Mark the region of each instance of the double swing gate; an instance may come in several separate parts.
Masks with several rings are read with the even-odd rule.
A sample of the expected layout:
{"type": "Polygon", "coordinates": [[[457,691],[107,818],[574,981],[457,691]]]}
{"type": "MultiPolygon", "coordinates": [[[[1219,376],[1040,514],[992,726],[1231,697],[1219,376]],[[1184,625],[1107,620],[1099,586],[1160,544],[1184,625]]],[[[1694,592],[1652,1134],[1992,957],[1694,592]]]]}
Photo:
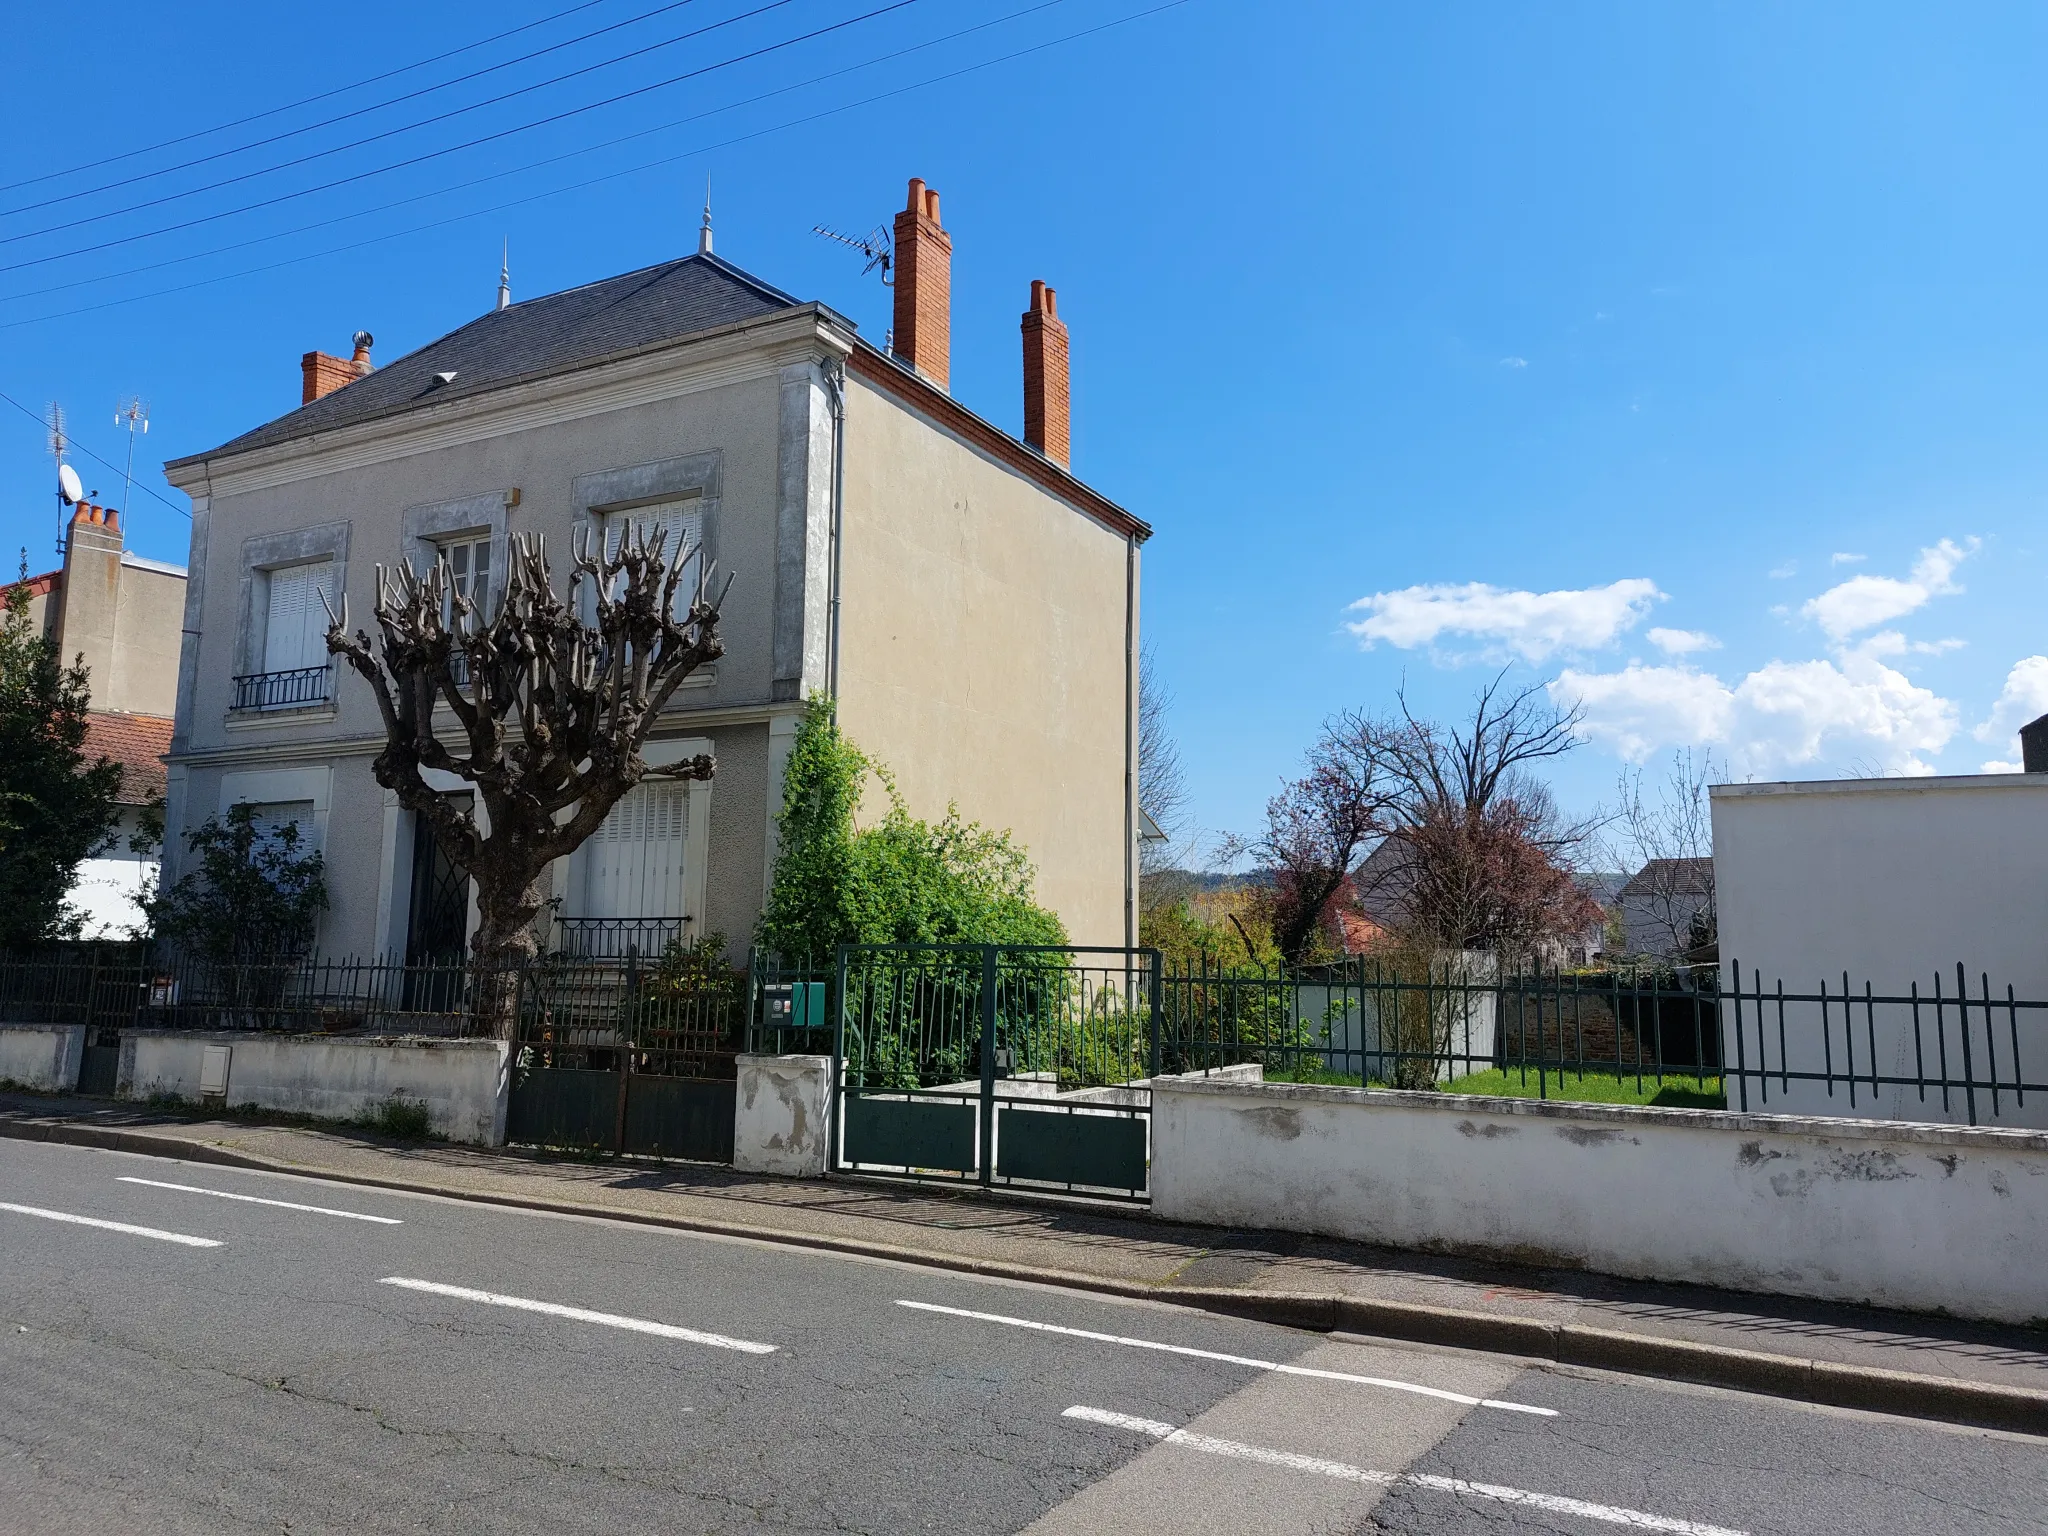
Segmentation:
{"type": "Polygon", "coordinates": [[[1151,1078],[1159,1066],[1160,957],[1157,951],[1029,946],[848,946],[839,951],[835,985],[833,1165],[842,1170],[1130,1199],[1149,1197],[1151,1078]]]}
{"type": "Polygon", "coordinates": [[[520,977],[519,1041],[508,1108],[507,1140],[550,1147],[727,1163],[733,1156],[735,1112],[735,1060],[743,992],[733,985],[681,987],[640,973],[636,965],[587,965],[538,966],[520,977]]]}

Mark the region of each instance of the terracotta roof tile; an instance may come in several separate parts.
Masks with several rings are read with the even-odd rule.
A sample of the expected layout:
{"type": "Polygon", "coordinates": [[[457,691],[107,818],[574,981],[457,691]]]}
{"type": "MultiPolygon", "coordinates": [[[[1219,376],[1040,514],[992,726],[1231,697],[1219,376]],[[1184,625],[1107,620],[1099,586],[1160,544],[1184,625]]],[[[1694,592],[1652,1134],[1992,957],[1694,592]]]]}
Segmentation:
{"type": "Polygon", "coordinates": [[[163,759],[170,749],[173,723],[172,718],[124,713],[94,711],[90,712],[83,752],[89,763],[107,757],[121,763],[124,771],[120,799],[123,804],[141,804],[164,795],[168,773],[163,759]]]}

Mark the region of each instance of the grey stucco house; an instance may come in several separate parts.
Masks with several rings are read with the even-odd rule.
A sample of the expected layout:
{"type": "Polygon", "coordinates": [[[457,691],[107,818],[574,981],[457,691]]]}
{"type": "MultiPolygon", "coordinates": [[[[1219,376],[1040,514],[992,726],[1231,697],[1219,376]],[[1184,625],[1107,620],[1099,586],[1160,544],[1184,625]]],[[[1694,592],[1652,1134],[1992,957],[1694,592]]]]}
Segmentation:
{"type": "Polygon", "coordinates": [[[708,230],[696,255],[491,311],[384,367],[371,367],[367,335],[352,359],[307,354],[301,408],[166,470],[193,502],[193,537],[167,799],[173,861],[184,829],[240,800],[307,829],[328,860],[331,903],[319,940],[325,952],[388,956],[447,952],[469,922],[462,881],[369,771],[382,737],[368,690],[327,662],[322,597],[346,593],[357,617],[371,612],[374,565],[447,554],[460,579],[489,594],[514,532],[545,533],[561,574],[575,533],[629,517],[684,529],[737,578],[724,609],[725,656],[681,691],[649,752],[656,763],[710,750],[719,766],[710,784],[645,783],[555,876],[557,945],[721,933],[743,950],[770,880],[782,767],[805,697],[831,691],[850,737],[889,766],[914,813],[961,813],[1016,834],[1039,869],[1039,891],[1079,943],[1135,943],[1136,677],[1140,548],[1150,528],[1067,471],[1066,335],[1041,284],[1024,319],[1027,442],[968,410],[948,395],[950,249],[935,194],[915,181],[897,225],[896,350],[883,352],[823,304],[801,302],[712,254],[708,230]]]}

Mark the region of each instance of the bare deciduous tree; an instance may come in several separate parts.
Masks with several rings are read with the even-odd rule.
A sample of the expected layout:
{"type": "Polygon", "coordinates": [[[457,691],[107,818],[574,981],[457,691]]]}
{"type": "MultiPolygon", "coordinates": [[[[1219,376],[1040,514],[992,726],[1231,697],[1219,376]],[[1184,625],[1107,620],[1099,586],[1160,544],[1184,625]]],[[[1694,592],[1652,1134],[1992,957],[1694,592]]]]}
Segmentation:
{"type": "Polygon", "coordinates": [[[488,617],[457,588],[444,558],[422,577],[408,565],[377,569],[376,619],[382,643],[348,629],[346,600],[328,630],[327,647],[367,681],[376,698],[387,740],[372,765],[375,777],[404,807],[427,819],[446,855],[474,881],[479,915],[473,956],[488,978],[479,1006],[496,1033],[509,1037],[515,1004],[513,969],[539,949],[533,925],[548,897],[548,868],[591,837],[617,802],[649,773],[687,779],[710,778],[715,766],[707,755],[663,770],[650,770],[641,751],[662,710],[686,677],[724,652],[717,631],[721,598],[707,596],[712,573],[703,561],[685,606],[679,585],[696,552],[679,547],[666,559],[666,532],[628,528],[614,553],[587,539],[576,548],[566,596],[557,595],[542,539],[517,535],[503,594],[488,617]],[[483,820],[428,786],[425,771],[450,773],[474,785],[483,820]],[[436,730],[436,713],[461,738],[453,747],[436,730]]]}
{"type": "Polygon", "coordinates": [[[1366,856],[1385,834],[1390,798],[1376,764],[1347,750],[1342,739],[1327,730],[1309,754],[1306,774],[1288,783],[1267,803],[1265,829],[1257,839],[1227,846],[1226,856],[1252,855],[1268,868],[1273,881],[1265,903],[1275,945],[1288,963],[1297,964],[1309,958],[1337,900],[1353,880],[1366,856]]]}
{"type": "Polygon", "coordinates": [[[1515,957],[1531,955],[1544,941],[1584,929],[1598,921],[1598,910],[1573,881],[1567,867],[1592,833],[1592,824],[1566,822],[1531,766],[1570,751],[1577,744],[1578,710],[1557,708],[1540,683],[1510,693],[1502,688],[1504,673],[1480,690],[1467,725],[1449,728],[1415,717],[1402,691],[1395,716],[1345,715],[1328,733],[1333,746],[1386,789],[1385,852],[1374,860],[1371,894],[1383,895],[1404,914],[1408,937],[1425,945],[1454,950],[1477,949],[1515,957]]]}

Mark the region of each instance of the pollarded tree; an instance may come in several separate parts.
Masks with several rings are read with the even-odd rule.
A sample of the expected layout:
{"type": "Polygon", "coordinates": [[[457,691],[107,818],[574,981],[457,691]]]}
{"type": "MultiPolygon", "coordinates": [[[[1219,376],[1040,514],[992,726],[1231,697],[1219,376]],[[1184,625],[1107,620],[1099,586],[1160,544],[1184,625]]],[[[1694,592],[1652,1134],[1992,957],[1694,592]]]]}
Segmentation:
{"type": "Polygon", "coordinates": [[[428,822],[448,856],[474,883],[479,913],[473,956],[489,982],[479,989],[479,1007],[496,1033],[509,1038],[516,1004],[516,967],[539,950],[534,924],[549,896],[548,868],[583,844],[631,787],[650,775],[708,780],[715,766],[705,754],[670,768],[650,769],[642,750],[665,705],[688,676],[724,653],[717,631],[721,598],[708,596],[713,571],[695,549],[667,550],[667,531],[628,528],[616,548],[580,540],[565,595],[558,595],[540,537],[517,535],[504,592],[488,615],[459,589],[444,558],[422,577],[408,565],[377,569],[376,619],[382,643],[348,629],[346,600],[326,635],[328,648],[367,681],[376,697],[387,739],[372,768],[377,781],[428,822]],[[432,769],[472,783],[484,820],[428,786],[424,774],[432,769]],[[461,741],[453,747],[436,732],[436,713],[461,741]],[[693,591],[680,591],[686,570],[696,571],[693,591]]]}

